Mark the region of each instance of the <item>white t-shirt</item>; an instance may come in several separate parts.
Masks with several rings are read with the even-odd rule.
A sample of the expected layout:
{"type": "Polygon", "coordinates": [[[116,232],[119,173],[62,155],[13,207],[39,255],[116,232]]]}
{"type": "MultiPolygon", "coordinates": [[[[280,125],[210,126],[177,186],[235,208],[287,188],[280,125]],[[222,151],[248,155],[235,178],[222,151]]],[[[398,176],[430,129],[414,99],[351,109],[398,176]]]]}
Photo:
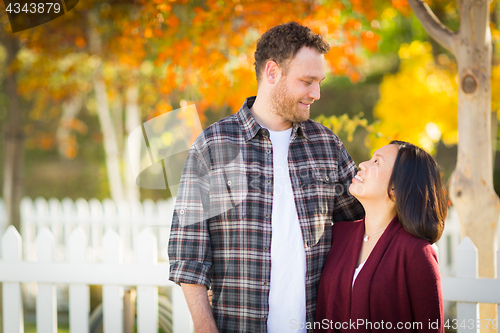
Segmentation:
{"type": "Polygon", "coordinates": [[[270,137],[273,147],[273,171],[274,175],[273,190],[271,257],[271,275],[269,299],[269,314],[267,323],[268,333],[295,332],[306,332],[305,326],[306,316],[306,259],[303,239],[295,204],[288,168],[288,150],[292,128],[281,132],[270,131],[270,137]],[[305,329],[297,329],[301,327],[305,329]]]}
{"type": "Polygon", "coordinates": [[[361,270],[366,262],[366,260],[358,266],[355,270],[352,283],[352,288],[353,286],[355,281],[361,270]]]}

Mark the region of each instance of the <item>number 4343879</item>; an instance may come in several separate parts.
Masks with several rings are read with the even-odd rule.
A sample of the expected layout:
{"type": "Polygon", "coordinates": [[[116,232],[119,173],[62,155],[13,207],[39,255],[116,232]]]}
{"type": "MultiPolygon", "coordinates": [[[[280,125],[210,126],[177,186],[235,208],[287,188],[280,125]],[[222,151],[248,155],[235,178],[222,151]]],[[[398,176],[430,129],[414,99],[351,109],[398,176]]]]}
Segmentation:
{"type": "Polygon", "coordinates": [[[445,328],[450,329],[464,328],[472,329],[489,328],[491,324],[491,328],[496,329],[497,329],[498,325],[497,324],[497,319],[492,320],[490,319],[476,319],[478,320],[473,319],[465,320],[465,319],[459,322],[458,319],[451,319],[453,320],[447,319],[444,325],[445,328]]]}
{"type": "Polygon", "coordinates": [[[60,3],[24,3],[23,7],[20,3],[9,3],[6,9],[7,12],[12,13],[16,13],[16,14],[21,12],[34,14],[37,13],[59,13],[61,9],[60,3]]]}

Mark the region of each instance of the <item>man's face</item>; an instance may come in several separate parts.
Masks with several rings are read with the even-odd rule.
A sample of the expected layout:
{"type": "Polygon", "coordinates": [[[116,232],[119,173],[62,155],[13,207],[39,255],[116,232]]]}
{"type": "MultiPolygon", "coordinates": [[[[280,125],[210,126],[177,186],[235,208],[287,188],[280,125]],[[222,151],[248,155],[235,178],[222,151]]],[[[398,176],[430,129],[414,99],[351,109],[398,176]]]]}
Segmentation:
{"type": "Polygon", "coordinates": [[[271,93],[271,100],[273,112],[284,120],[295,123],[304,121],[309,118],[311,104],[320,98],[320,83],[325,77],[325,61],[324,56],[315,50],[307,47],[304,47],[300,49],[295,58],[290,61],[288,65],[288,72],[283,76],[279,80],[271,93]]]}

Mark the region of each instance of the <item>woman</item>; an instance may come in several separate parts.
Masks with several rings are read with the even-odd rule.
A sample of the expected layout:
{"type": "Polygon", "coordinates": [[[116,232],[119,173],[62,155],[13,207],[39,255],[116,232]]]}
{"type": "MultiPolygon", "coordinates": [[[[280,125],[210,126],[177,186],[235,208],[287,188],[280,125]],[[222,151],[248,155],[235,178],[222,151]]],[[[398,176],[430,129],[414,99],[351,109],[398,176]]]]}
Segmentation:
{"type": "Polygon", "coordinates": [[[366,214],[364,219],[356,222],[340,222],[333,226],[332,247],[323,270],[318,293],[315,332],[444,332],[443,323],[444,316],[440,277],[436,254],[431,245],[439,239],[442,233],[447,210],[446,200],[438,166],[432,157],[422,149],[405,142],[394,141],[376,151],[371,160],[361,163],[359,170],[348,190],[362,203],[366,214]]]}

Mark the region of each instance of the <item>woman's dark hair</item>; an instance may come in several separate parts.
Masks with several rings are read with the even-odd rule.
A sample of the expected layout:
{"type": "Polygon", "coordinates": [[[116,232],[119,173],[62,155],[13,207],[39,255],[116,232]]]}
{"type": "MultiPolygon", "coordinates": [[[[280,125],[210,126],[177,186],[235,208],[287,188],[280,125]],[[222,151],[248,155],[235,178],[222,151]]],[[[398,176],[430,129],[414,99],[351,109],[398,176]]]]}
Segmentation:
{"type": "Polygon", "coordinates": [[[315,50],[321,54],[325,54],[330,50],[330,46],[325,42],[320,34],[315,34],[308,28],[296,22],[290,22],[273,27],[264,33],[258,41],[255,53],[254,52],[255,61],[254,65],[258,84],[260,81],[261,73],[267,61],[272,60],[276,62],[286,73],[287,69],[288,61],[294,58],[298,52],[303,47],[309,47],[315,50]]]}
{"type": "Polygon", "coordinates": [[[415,236],[429,241],[431,244],[436,242],[440,238],[444,228],[445,219],[447,214],[447,202],[445,192],[441,178],[439,165],[426,151],[410,143],[396,140],[389,143],[397,145],[399,149],[397,157],[395,161],[389,183],[388,189],[389,197],[395,200],[399,220],[406,231],[415,236]],[[394,195],[391,195],[391,189],[394,189],[394,195]]]}

